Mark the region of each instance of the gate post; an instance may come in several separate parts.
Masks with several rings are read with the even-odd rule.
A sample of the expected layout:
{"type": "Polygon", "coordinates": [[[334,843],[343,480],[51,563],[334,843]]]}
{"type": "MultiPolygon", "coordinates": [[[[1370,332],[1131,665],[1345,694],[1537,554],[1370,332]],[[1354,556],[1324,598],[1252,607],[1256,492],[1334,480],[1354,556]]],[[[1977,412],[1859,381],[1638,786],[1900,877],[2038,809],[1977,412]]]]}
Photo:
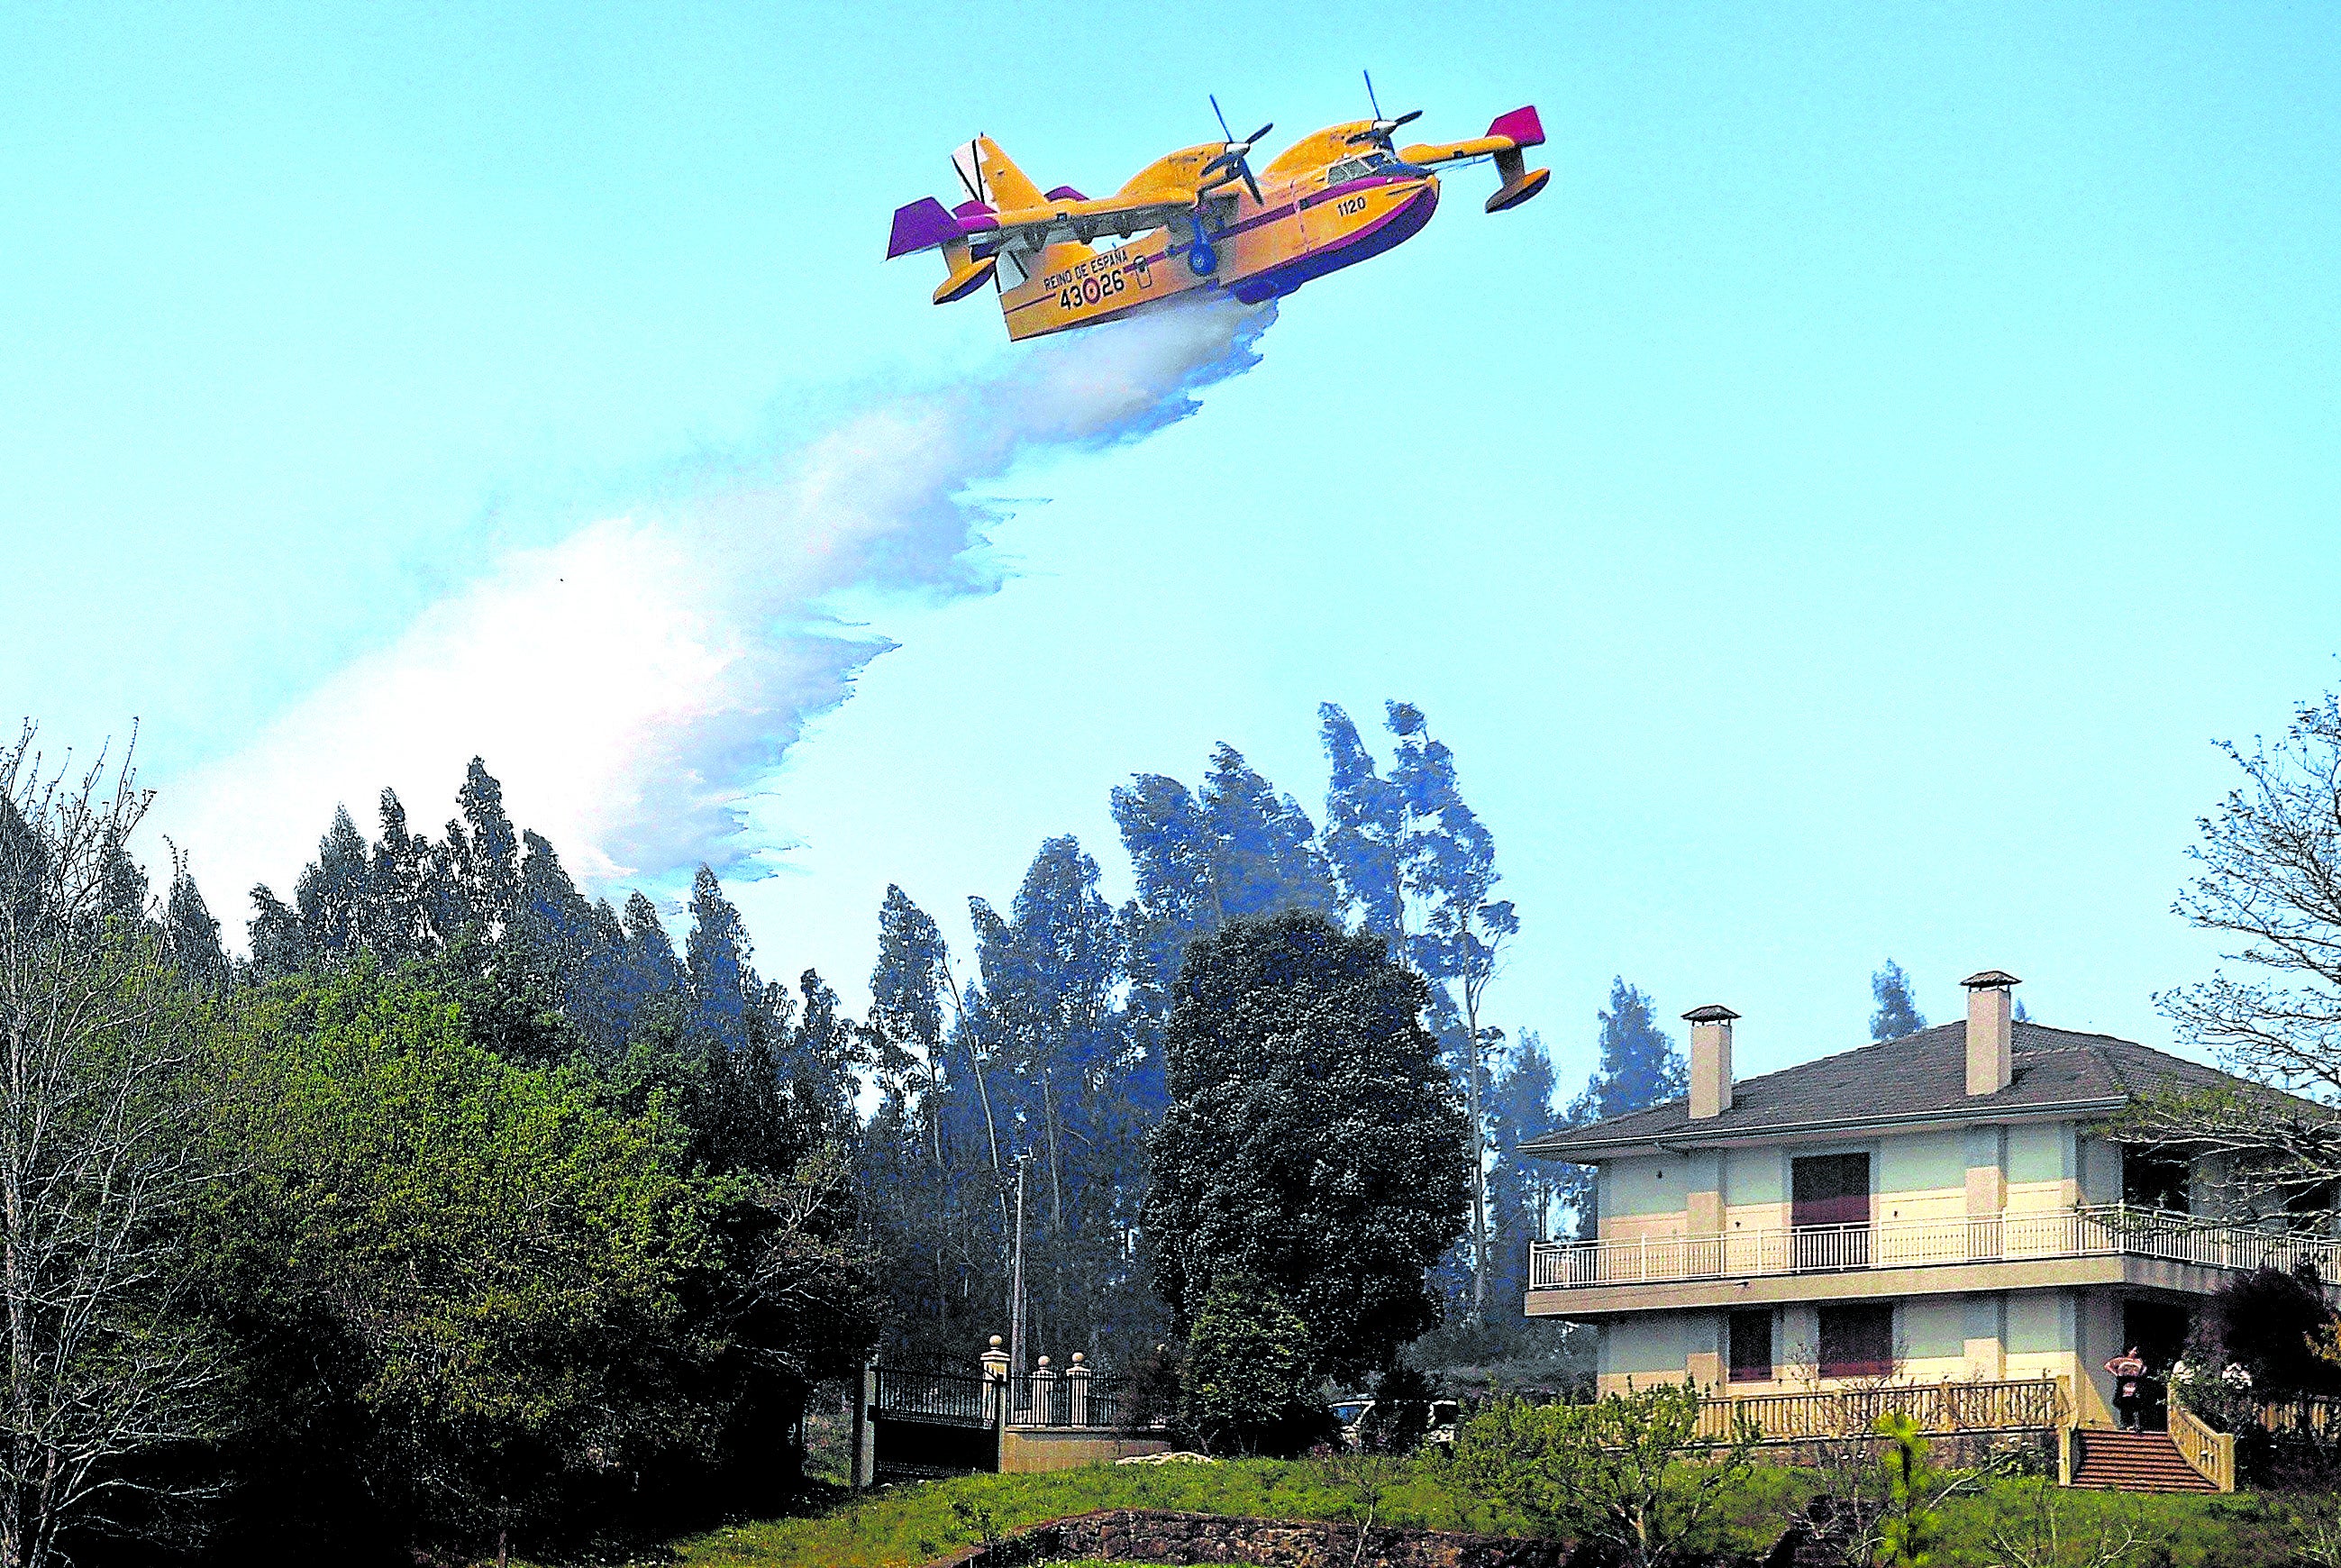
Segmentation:
{"type": "Polygon", "coordinates": [[[1091,1369],[1086,1365],[1084,1353],[1075,1352],[1065,1375],[1068,1391],[1069,1425],[1085,1428],[1091,1425],[1089,1392],[1091,1369]]]}
{"type": "Polygon", "coordinates": [[[1003,1473],[1012,1393],[1010,1382],[1010,1360],[999,1335],[991,1335],[981,1359],[983,1381],[983,1414],[993,1429],[993,1473],[1003,1473]]]}
{"type": "Polygon", "coordinates": [[[874,1483],[875,1434],[872,1413],[877,1396],[877,1362],[874,1353],[865,1363],[853,1382],[854,1394],[852,1486],[855,1490],[867,1490],[874,1483]]]}
{"type": "Polygon", "coordinates": [[[1051,1426],[1059,1423],[1055,1393],[1059,1376],[1051,1367],[1049,1357],[1041,1356],[1030,1380],[1032,1413],[1031,1419],[1035,1425],[1051,1426]]]}

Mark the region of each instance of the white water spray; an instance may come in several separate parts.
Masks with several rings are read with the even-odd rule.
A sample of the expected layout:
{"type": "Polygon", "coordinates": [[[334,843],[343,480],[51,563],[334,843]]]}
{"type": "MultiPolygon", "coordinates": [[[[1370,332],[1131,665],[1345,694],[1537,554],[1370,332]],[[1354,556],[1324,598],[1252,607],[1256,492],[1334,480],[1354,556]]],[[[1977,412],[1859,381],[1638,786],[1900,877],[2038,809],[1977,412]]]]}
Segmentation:
{"type": "Polygon", "coordinates": [[[370,832],[378,791],[394,787],[420,828],[434,829],[474,754],[503,780],[513,820],[546,833],[581,879],[659,878],[704,861],[723,871],[763,848],[744,832],[744,805],[814,717],[847,699],[855,674],[890,645],[842,626],[833,605],[845,592],[915,593],[943,598],[989,591],[997,582],[971,558],[990,514],[970,493],[1033,458],[1130,442],[1195,412],[1200,388],[1250,368],[1272,313],[1204,302],[1166,309],[1025,350],[991,375],[867,406],[770,465],[771,479],[729,489],[663,515],[599,520],[551,547],[514,551],[426,610],[393,644],[334,674],[239,752],[164,788],[156,820],[184,848],[228,930],[241,928],[244,890],[262,880],[285,890],[340,803],[370,832]]]}

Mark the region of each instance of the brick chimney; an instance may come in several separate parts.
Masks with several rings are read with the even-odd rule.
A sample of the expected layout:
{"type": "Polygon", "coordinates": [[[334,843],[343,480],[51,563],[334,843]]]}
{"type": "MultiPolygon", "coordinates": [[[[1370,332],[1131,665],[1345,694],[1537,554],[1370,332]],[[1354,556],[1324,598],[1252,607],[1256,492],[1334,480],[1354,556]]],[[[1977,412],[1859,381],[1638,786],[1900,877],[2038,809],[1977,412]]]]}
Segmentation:
{"type": "Polygon", "coordinates": [[[2007,1087],[2012,1080],[2012,987],[2020,983],[2016,976],[1992,969],[1968,976],[1963,983],[1968,994],[1966,1035],[1966,1088],[1968,1095],[1991,1094],[2007,1087]]]}
{"type": "Polygon", "coordinates": [[[1722,1005],[1706,1005],[1681,1015],[1692,1025],[1689,1074],[1689,1116],[1698,1119],[1710,1118],[1731,1107],[1733,1098],[1732,1023],[1738,1015],[1722,1005]]]}

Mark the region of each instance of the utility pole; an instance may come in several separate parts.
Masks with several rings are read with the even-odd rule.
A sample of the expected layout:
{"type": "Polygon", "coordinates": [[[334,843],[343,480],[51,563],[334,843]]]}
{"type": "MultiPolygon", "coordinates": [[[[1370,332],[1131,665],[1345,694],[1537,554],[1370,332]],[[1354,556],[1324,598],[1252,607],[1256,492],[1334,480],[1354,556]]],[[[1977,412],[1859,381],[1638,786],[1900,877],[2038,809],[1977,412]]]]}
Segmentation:
{"type": "Polygon", "coordinates": [[[1016,1155],[1016,1185],[1014,1213],[1014,1235],[1009,1305],[1010,1318],[1009,1356],[1011,1381],[1024,1373],[1024,1316],[1023,1263],[1025,1227],[1026,1179],[1031,1155],[1029,1151],[1016,1155]]]}

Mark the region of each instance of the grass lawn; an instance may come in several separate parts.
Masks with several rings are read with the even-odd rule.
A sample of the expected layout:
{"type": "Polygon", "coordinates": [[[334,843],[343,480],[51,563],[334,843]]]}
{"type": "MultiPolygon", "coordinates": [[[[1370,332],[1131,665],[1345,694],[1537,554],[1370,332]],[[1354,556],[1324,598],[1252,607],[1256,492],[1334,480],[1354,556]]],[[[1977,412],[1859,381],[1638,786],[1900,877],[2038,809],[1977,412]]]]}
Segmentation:
{"type": "MultiPolygon", "coordinates": [[[[886,1489],[816,1516],[741,1524],[676,1543],[676,1561],[692,1568],[912,1568],[982,1539],[1057,1517],[1109,1508],[1147,1508],[1270,1518],[1355,1522],[1361,1509],[1356,1482],[1340,1462],[1257,1460],[1201,1464],[1096,1465],[1041,1476],[977,1476],[886,1489]]],[[[1374,1516],[1378,1524],[1508,1533],[1529,1533],[1520,1520],[1450,1489],[1434,1460],[1407,1470],[1384,1490],[1374,1516]]],[[[1774,1471],[1751,1481],[1745,1528],[1733,1532],[1733,1544],[1759,1552],[1778,1535],[1794,1482],[1774,1471]]]]}
{"type": "MultiPolygon", "coordinates": [[[[1042,1475],[977,1476],[884,1489],[817,1516],[745,1523],[676,1543],[677,1562],[696,1568],[911,1568],[996,1533],[1004,1533],[1052,1518],[1105,1508],[1128,1507],[1311,1520],[1352,1518],[1354,1494],[1332,1467],[1318,1462],[1236,1461],[1211,1464],[1101,1465],[1042,1475]]],[[[1409,1478],[1384,1497],[1379,1520],[1444,1529],[1489,1528],[1495,1521],[1461,1511],[1449,1493],[1418,1476],[1409,1478]]]]}
{"type": "MultiPolygon", "coordinates": [[[[694,1568],[913,1568],[981,1541],[1056,1517],[1117,1506],[1302,1520],[1355,1521],[1360,1507],[1354,1473],[1338,1461],[1238,1461],[1210,1464],[1093,1466],[1043,1476],[981,1476],[886,1488],[812,1515],[742,1523],[680,1541],[654,1561],[694,1568]]],[[[2137,1528],[2137,1541],[2123,1563],[2178,1568],[2280,1568],[2302,1561],[2293,1503],[2279,1496],[2156,1496],[2061,1491],[2023,1480],[1999,1480],[1945,1508],[1935,1568],[1984,1568],[2010,1562],[2087,1563],[2101,1532],[2137,1528]],[[2060,1547],[2051,1551],[2042,1534],[2044,1496],[2060,1547]]],[[[1375,1517],[1380,1524],[1528,1534],[1521,1522],[1456,1493],[1435,1458],[1403,1473],[1384,1492],[1375,1517]]],[[[1746,1482],[1718,1547],[1754,1557],[1768,1549],[1809,1493],[1807,1472],[1761,1465],[1746,1482]]]]}

